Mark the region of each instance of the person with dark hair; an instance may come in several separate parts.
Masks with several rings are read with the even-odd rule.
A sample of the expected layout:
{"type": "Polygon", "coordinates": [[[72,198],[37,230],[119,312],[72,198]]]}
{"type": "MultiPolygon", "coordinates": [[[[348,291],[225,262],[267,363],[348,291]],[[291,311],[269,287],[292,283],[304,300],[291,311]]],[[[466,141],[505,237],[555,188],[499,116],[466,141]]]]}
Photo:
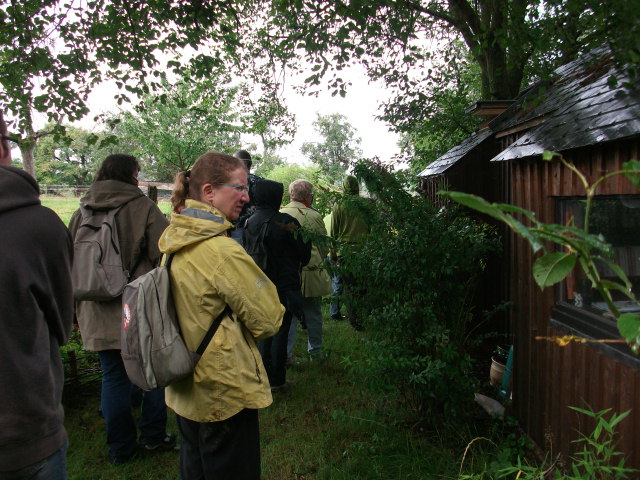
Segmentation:
{"type": "Polygon", "coordinates": [[[243,161],[248,172],[250,172],[252,165],[252,158],[249,152],[241,149],[234,153],[234,157],[235,157],[243,161]]]}
{"type": "Polygon", "coordinates": [[[263,178],[250,172],[252,165],[252,156],[245,150],[238,150],[234,155],[234,157],[242,160],[247,170],[247,183],[249,199],[245,204],[237,220],[233,222],[234,227],[231,232],[231,237],[242,244],[243,240],[243,233],[247,219],[252,215],[255,210],[255,201],[253,192],[255,184],[263,178]]]}
{"type": "Polygon", "coordinates": [[[273,392],[289,388],[286,378],[287,347],[289,330],[292,317],[302,318],[301,268],[309,262],[311,251],[311,242],[303,239],[300,223],[289,214],[279,212],[283,196],[283,183],[265,179],[255,185],[256,210],[246,223],[243,243],[248,252],[276,286],[280,301],[286,308],[282,326],[276,335],[261,342],[260,349],[273,392]]]}
{"type": "Polygon", "coordinates": [[[266,373],[255,341],[276,334],[281,324],[284,310],[280,304],[275,286],[235,240],[229,238],[229,232],[249,198],[247,191],[247,171],[240,159],[211,151],[198,158],[190,172],[181,172],[176,178],[174,193],[177,202],[184,201],[185,208],[171,216],[171,223],[159,241],[160,251],[172,256],[170,272],[172,290],[182,334],[189,350],[195,351],[214,320],[226,311],[217,330],[196,366],[193,376],[172,384],[166,388],[167,405],[176,412],[182,439],[180,459],[181,480],[256,480],[260,478],[260,448],[258,410],[272,404],[272,398],[266,373]]]}
{"type": "Polygon", "coordinates": [[[20,169],[11,166],[11,151],[8,142],[7,127],[0,110],[0,242],[4,251],[0,259],[0,303],[2,307],[0,345],[0,406],[0,479],[67,480],[66,462],[67,436],[64,426],[64,413],[61,400],[64,382],[62,361],[59,347],[67,342],[73,322],[73,297],[70,268],[73,251],[70,233],[55,212],[41,205],[38,185],[32,176],[20,169]]]}
{"type": "MultiPolygon", "coordinates": [[[[101,405],[102,414],[105,419],[109,461],[114,464],[122,464],[130,460],[138,448],[148,451],[165,451],[175,448],[175,435],[166,432],[167,415],[163,389],[143,393],[141,417],[139,422],[140,438],[138,444],[136,426],[132,411],[132,384],[127,376],[120,352],[120,328],[122,315],[121,296],[109,301],[76,301],[76,314],[85,350],[97,351],[102,370],[101,405]]],[[[138,187],[137,179],[140,167],[136,158],[130,155],[114,154],[107,157],[102,163],[90,188],[80,203],[92,210],[101,211],[122,207],[115,217],[123,265],[130,273],[130,281],[158,266],[161,256],[157,242],[169,222],[154,202],[144,195],[138,187]]],[[[70,219],[70,229],[74,238],[83,216],[78,209],[70,219]]]]}

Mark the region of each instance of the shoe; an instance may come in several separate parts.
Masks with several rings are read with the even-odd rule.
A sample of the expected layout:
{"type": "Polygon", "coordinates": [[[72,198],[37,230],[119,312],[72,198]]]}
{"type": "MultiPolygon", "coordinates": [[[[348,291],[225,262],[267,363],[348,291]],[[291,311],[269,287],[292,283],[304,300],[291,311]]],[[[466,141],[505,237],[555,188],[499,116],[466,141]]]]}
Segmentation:
{"type": "Polygon", "coordinates": [[[177,449],[176,442],[176,435],[169,433],[167,433],[162,441],[155,443],[149,443],[141,439],[140,445],[143,450],[148,451],[154,451],[163,452],[175,450],[177,449]]]}
{"type": "Polygon", "coordinates": [[[289,390],[291,386],[291,384],[290,383],[285,381],[286,382],[281,385],[275,386],[271,386],[271,392],[273,393],[284,392],[289,390]]]}
{"type": "Polygon", "coordinates": [[[112,464],[113,465],[122,465],[130,462],[135,456],[135,452],[130,455],[126,456],[113,456],[109,455],[108,458],[108,463],[112,464]]]}
{"type": "Polygon", "coordinates": [[[344,320],[346,317],[344,315],[340,314],[335,314],[337,315],[331,315],[331,318],[334,320],[344,320]]]}

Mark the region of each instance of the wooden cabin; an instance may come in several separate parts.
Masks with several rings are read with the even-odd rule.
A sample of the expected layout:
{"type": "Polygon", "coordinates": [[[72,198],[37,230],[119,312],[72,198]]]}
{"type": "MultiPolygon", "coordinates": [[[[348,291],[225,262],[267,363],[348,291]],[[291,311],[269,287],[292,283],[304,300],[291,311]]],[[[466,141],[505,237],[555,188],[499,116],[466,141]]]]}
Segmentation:
{"type": "MultiPolygon", "coordinates": [[[[585,174],[590,183],[621,168],[624,162],[640,158],[640,88],[637,80],[630,81],[624,69],[617,68],[607,49],[599,49],[556,70],[552,78],[532,85],[510,104],[503,103],[504,108],[479,131],[426,168],[420,175],[422,189],[430,195],[442,187],[480,195],[493,202],[509,203],[531,210],[544,223],[565,223],[571,219],[579,223],[584,215],[584,188],[578,178],[558,161],[548,162],[541,160],[543,151],[559,152],[585,174]]],[[[616,326],[606,307],[580,275],[572,274],[557,287],[540,290],[532,277],[532,265],[535,259],[528,242],[506,231],[503,261],[486,287],[512,303],[507,325],[514,347],[514,362],[511,411],[523,428],[540,447],[566,463],[579,447],[574,442],[579,432],[590,433],[594,426],[585,416],[572,410],[568,406],[600,410],[609,408],[617,414],[631,409],[631,413],[619,426],[619,447],[631,467],[640,468],[640,359],[625,344],[591,343],[574,343],[564,346],[535,337],[555,337],[570,334],[589,339],[619,339],[616,326]]],[[[640,297],[640,190],[621,175],[604,182],[596,192],[589,231],[600,233],[615,247],[616,260],[633,282],[636,295],[640,297]]],[[[639,308],[619,298],[619,308],[634,312],[639,308]]],[[[602,267],[603,275],[612,274],[602,267]]]]}

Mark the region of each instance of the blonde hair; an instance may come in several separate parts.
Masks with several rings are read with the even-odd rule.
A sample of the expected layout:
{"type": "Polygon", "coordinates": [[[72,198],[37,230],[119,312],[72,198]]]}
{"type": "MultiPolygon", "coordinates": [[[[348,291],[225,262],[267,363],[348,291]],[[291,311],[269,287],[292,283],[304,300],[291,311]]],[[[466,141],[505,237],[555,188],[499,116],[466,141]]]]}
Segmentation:
{"type": "Polygon", "coordinates": [[[183,171],[176,174],[171,199],[173,209],[177,212],[183,207],[187,198],[200,200],[200,188],[207,183],[214,185],[228,182],[232,172],[240,168],[247,170],[243,161],[232,156],[216,152],[209,152],[200,156],[189,171],[183,171]]]}
{"type": "Polygon", "coordinates": [[[308,202],[311,198],[313,188],[312,184],[306,180],[302,179],[299,179],[292,182],[289,186],[289,193],[291,200],[298,201],[303,201],[308,202]]]}

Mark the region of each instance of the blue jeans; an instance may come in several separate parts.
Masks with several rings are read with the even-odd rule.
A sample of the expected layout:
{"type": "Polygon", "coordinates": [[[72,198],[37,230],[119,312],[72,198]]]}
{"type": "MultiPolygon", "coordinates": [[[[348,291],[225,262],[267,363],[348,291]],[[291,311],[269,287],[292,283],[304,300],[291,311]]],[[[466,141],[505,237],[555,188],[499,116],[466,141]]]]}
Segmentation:
{"type": "Polygon", "coordinates": [[[332,277],[332,285],[333,293],[331,297],[330,310],[330,315],[333,317],[340,315],[341,306],[340,297],[342,293],[342,279],[339,275],[335,274],[332,277]]]}
{"type": "Polygon", "coordinates": [[[67,442],[61,448],[48,457],[33,464],[16,471],[8,472],[0,472],[0,480],[67,480],[66,460],[67,442]]]}
{"type": "MultiPolygon", "coordinates": [[[[106,426],[107,442],[109,449],[109,457],[126,460],[133,455],[137,445],[136,438],[137,434],[135,422],[132,412],[132,390],[133,386],[126,373],[119,350],[98,351],[102,372],[101,407],[106,426]]],[[[162,442],[166,434],[167,413],[164,397],[164,389],[160,389],[143,393],[141,417],[139,425],[140,433],[140,440],[150,444],[162,442]]]]}
{"type": "MultiPolygon", "coordinates": [[[[321,308],[321,297],[303,297],[302,308],[307,329],[308,341],[308,352],[313,355],[321,352],[323,344],[322,337],[323,322],[321,308]]],[[[297,333],[297,325],[298,321],[297,317],[293,317],[290,328],[288,341],[287,354],[288,358],[291,358],[297,333]]]]}

